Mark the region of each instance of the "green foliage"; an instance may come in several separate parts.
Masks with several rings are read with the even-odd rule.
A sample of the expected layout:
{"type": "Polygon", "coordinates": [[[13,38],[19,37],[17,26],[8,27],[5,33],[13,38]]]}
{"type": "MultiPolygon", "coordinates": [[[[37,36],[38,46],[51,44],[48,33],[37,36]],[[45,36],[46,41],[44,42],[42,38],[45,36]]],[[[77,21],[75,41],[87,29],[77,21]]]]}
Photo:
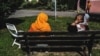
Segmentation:
{"type": "Polygon", "coordinates": [[[36,0],[32,0],[32,2],[25,2],[22,4],[22,6],[21,6],[22,8],[27,8],[27,9],[32,8],[32,9],[47,9],[51,7],[50,5],[52,5],[50,3],[52,3],[50,2],[51,0],[39,0],[39,2],[36,2],[36,0]],[[50,2],[50,3],[49,3],[50,2]]]}
{"type": "Polygon", "coordinates": [[[67,0],[68,8],[68,10],[73,10],[78,7],[76,7],[77,5],[77,1],[79,0],[67,0]]]}
{"type": "MultiPolygon", "coordinates": [[[[33,1],[31,3],[27,2],[24,2],[24,5],[21,7],[26,8],[40,9],[53,10],[54,10],[54,2],[51,1],[53,0],[39,0],[38,4],[35,0],[31,0],[33,1]]],[[[77,1],[79,0],[57,0],[57,10],[60,11],[72,10],[76,10],[77,6],[77,1]]]]}
{"type": "Polygon", "coordinates": [[[0,14],[2,14],[1,18],[2,16],[2,18],[8,15],[10,14],[8,13],[10,13],[14,10],[15,10],[20,6],[23,1],[24,0],[1,0],[0,3],[1,1],[0,6],[0,14]]]}
{"type": "Polygon", "coordinates": [[[29,8],[27,9],[31,8],[34,8],[34,3],[33,3],[26,2],[22,4],[23,9],[24,8],[29,8]]]}
{"type": "Polygon", "coordinates": [[[64,11],[68,10],[67,6],[68,8],[67,4],[61,5],[63,4],[61,4],[57,6],[57,10],[60,11],[64,11]]]}
{"type": "Polygon", "coordinates": [[[5,26],[3,25],[5,21],[5,17],[6,18],[19,7],[24,0],[0,0],[0,26],[5,26]]]}

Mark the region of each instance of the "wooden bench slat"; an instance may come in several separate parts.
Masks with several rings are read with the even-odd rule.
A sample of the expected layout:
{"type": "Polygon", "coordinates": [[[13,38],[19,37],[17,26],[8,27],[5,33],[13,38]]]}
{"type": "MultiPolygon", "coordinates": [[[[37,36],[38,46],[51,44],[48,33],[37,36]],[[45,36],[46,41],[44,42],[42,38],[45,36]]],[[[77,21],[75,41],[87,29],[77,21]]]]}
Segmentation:
{"type": "MultiPolygon", "coordinates": [[[[32,40],[84,40],[91,39],[91,37],[89,36],[84,36],[72,37],[67,37],[69,36],[63,37],[55,37],[57,36],[52,37],[48,36],[50,37],[46,36],[47,37],[41,37],[37,36],[38,37],[27,37],[27,39],[32,40]]],[[[21,38],[18,39],[24,39],[25,37],[21,38]]]]}
{"type": "Polygon", "coordinates": [[[70,35],[81,34],[100,34],[100,31],[96,30],[98,31],[94,30],[96,31],[90,31],[78,32],[70,32],[72,33],[68,32],[18,32],[19,35],[24,35],[22,34],[27,35],[66,35],[64,34],[68,35],[66,34],[70,35]]]}
{"type": "MultiPolygon", "coordinates": [[[[87,45],[87,43],[82,42],[78,43],[78,42],[73,43],[69,42],[65,43],[54,42],[53,44],[53,42],[49,43],[44,43],[46,42],[42,43],[44,42],[40,43],[31,43],[27,44],[31,46],[33,45],[42,44],[47,44],[52,46],[52,45],[56,46],[55,45],[61,45],[62,46],[66,45],[70,46],[68,45],[72,46],[76,46],[87,45]],[[57,43],[58,43],[59,44],[57,44],[57,43]]],[[[25,45],[24,43],[23,45],[25,45]]]]}
{"type": "MultiPolygon", "coordinates": [[[[54,46],[42,47],[32,46],[34,47],[30,46],[32,47],[28,47],[30,48],[30,51],[41,51],[39,52],[48,51],[52,52],[50,51],[56,52],[69,51],[82,51],[84,49],[82,47],[74,46],[75,47],[71,46],[67,47],[69,46],[54,46]]],[[[27,47],[23,46],[22,49],[25,49],[23,50],[27,49],[27,47]]]]}

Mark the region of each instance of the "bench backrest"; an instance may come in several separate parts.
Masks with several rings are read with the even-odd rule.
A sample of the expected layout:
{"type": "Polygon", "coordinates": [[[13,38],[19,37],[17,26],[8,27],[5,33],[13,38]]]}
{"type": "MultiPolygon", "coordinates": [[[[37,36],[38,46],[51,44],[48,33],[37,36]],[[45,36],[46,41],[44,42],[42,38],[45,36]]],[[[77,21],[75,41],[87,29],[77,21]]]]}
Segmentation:
{"type": "Polygon", "coordinates": [[[82,50],[81,46],[84,46],[90,48],[88,47],[92,47],[94,38],[98,38],[97,39],[100,37],[99,33],[100,35],[100,31],[89,31],[85,32],[78,32],[74,33],[66,32],[19,32],[19,35],[23,35],[23,38],[20,38],[21,41],[20,41],[22,45],[22,49],[24,50],[31,51],[54,51],[52,52],[56,51],[58,52],[61,51],[76,51],[76,49],[81,51],[82,50]],[[95,35],[98,34],[97,36],[95,35]]]}

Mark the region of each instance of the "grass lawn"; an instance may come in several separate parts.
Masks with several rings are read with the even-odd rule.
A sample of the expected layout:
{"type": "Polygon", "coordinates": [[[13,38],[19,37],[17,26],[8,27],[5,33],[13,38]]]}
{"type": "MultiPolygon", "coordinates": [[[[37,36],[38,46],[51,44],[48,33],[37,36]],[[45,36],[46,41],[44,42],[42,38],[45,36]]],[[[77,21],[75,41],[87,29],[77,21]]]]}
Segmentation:
{"type": "MultiPolygon", "coordinates": [[[[16,45],[12,47],[11,44],[12,46],[13,39],[10,34],[7,30],[5,26],[3,29],[0,29],[0,56],[25,56],[25,53],[23,52],[19,49],[18,49],[16,45]]],[[[67,31],[67,23],[71,23],[69,22],[73,21],[73,18],[69,17],[59,17],[55,20],[57,21],[55,21],[54,17],[49,17],[49,22],[52,28],[52,31],[67,31]]],[[[35,17],[24,17],[24,18],[10,19],[6,21],[14,24],[15,24],[18,30],[22,30],[27,31],[29,28],[31,23],[35,21],[34,20],[37,18],[35,17]]],[[[100,30],[100,23],[98,22],[94,22],[90,21],[89,24],[90,29],[93,30],[100,30]]],[[[92,52],[93,55],[91,56],[100,56],[100,50],[93,50],[93,54],[92,52]]]]}

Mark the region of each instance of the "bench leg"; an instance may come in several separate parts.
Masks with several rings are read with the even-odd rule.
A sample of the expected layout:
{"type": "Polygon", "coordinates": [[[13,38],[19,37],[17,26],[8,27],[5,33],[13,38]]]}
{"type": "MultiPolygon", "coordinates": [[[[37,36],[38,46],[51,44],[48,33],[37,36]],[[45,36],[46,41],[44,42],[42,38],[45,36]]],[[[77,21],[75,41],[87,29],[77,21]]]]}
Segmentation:
{"type": "Polygon", "coordinates": [[[27,56],[31,56],[31,53],[28,49],[26,53],[27,56]]]}
{"type": "Polygon", "coordinates": [[[88,48],[84,47],[83,48],[83,52],[84,56],[87,56],[87,50],[86,49],[88,48]]]}
{"type": "Polygon", "coordinates": [[[31,56],[30,53],[27,53],[27,56],[31,56]]]}
{"type": "Polygon", "coordinates": [[[92,56],[92,47],[88,47],[88,56],[92,56]]]}
{"type": "Polygon", "coordinates": [[[88,56],[92,56],[92,52],[93,42],[92,40],[90,44],[92,44],[88,46],[88,56]]]}
{"type": "Polygon", "coordinates": [[[91,51],[90,53],[89,51],[88,56],[92,56],[91,51]]]}
{"type": "Polygon", "coordinates": [[[87,56],[86,53],[87,52],[82,52],[84,51],[80,52],[78,50],[78,53],[82,56],[87,56]]]}
{"type": "Polygon", "coordinates": [[[76,51],[82,56],[87,56],[87,52],[86,47],[81,48],[84,50],[82,51],[76,51]]]}

